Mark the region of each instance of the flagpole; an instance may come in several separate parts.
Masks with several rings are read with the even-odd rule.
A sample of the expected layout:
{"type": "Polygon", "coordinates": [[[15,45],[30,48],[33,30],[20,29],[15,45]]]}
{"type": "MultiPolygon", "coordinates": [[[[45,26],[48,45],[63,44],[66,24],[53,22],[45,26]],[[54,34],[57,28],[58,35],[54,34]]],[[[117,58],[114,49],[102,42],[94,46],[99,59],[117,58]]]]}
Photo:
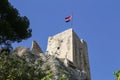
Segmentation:
{"type": "Polygon", "coordinates": [[[73,11],[72,13],[72,17],[71,24],[71,29],[73,26],[73,11]]]}

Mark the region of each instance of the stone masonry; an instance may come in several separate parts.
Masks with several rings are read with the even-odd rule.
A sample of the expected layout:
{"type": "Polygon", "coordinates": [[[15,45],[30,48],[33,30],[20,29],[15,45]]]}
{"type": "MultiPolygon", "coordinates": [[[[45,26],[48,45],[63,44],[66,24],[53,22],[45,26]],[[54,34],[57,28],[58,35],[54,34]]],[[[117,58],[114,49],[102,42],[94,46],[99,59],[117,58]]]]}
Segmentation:
{"type": "MultiPolygon", "coordinates": [[[[69,29],[65,31],[55,35],[56,36],[53,36],[49,37],[48,42],[47,49],[46,53],[47,51],[47,55],[52,55],[58,58],[64,62],[64,63],[67,67],[71,67],[77,70],[79,70],[81,78],[83,75],[84,77],[84,80],[91,80],[90,73],[89,63],[88,56],[87,44],[83,39],[79,39],[79,38],[75,32],[74,33],[73,29],[69,29]]],[[[83,79],[79,79],[82,80],[83,80],[83,79]]]]}

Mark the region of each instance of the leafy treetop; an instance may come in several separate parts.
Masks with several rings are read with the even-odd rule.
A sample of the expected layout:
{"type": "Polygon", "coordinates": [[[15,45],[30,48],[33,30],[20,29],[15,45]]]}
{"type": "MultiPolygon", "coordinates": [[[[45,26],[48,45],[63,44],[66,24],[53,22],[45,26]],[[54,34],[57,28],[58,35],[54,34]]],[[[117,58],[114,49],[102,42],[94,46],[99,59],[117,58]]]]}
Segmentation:
{"type": "Polygon", "coordinates": [[[24,39],[26,39],[32,36],[31,33],[32,31],[29,27],[30,24],[28,18],[25,16],[23,16],[21,17],[17,9],[12,6],[8,1],[9,0],[0,0],[0,45],[3,46],[3,45],[6,46],[11,45],[11,43],[16,42],[20,42],[24,39]]]}

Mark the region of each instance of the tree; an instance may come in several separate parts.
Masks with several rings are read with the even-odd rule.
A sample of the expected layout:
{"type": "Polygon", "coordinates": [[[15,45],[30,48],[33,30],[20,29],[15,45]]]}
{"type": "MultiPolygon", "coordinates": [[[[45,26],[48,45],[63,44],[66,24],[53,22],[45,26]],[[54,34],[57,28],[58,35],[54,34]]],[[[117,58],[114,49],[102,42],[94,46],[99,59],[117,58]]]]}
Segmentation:
{"type": "Polygon", "coordinates": [[[20,16],[20,15],[17,9],[12,6],[8,1],[9,0],[0,0],[0,46],[3,47],[7,47],[7,50],[10,46],[11,48],[11,43],[17,42],[21,42],[22,40],[30,38],[32,36],[31,33],[32,31],[29,27],[30,24],[28,18],[25,16],[20,16]]]}
{"type": "Polygon", "coordinates": [[[120,70],[119,70],[115,72],[114,73],[115,77],[116,75],[116,80],[120,80],[120,70]]]}

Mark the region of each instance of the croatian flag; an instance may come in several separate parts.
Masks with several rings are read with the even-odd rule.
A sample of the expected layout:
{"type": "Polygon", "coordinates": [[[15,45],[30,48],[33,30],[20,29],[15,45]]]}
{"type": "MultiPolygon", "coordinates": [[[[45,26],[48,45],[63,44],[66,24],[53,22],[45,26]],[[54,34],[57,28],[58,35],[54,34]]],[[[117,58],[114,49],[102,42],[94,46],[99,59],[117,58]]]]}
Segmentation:
{"type": "Polygon", "coordinates": [[[65,19],[65,22],[69,22],[72,18],[72,14],[71,16],[67,16],[65,19]]]}

